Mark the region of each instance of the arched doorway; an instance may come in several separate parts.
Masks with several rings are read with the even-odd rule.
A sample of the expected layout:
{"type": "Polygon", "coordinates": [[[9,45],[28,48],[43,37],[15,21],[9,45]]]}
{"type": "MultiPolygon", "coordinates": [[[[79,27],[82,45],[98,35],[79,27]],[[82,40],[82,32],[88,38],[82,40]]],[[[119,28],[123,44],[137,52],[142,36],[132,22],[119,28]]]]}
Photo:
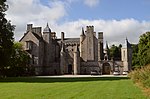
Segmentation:
{"type": "Polygon", "coordinates": [[[72,74],[72,64],[69,64],[68,67],[68,74],[72,74]]]}
{"type": "Polygon", "coordinates": [[[109,75],[110,75],[111,69],[110,64],[108,63],[103,63],[102,74],[109,75]]]}

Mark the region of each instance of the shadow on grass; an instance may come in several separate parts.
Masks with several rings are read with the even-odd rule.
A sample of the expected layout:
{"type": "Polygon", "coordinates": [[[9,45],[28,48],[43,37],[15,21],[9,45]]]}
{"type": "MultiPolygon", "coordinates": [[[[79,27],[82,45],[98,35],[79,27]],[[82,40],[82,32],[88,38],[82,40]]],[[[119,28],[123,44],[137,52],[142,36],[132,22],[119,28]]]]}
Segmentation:
{"type": "Polygon", "coordinates": [[[81,82],[96,81],[110,81],[121,80],[130,79],[127,77],[87,77],[73,78],[44,78],[30,77],[10,77],[6,78],[0,78],[0,83],[13,82],[19,82],[34,83],[48,83],[63,82],[81,82]]]}

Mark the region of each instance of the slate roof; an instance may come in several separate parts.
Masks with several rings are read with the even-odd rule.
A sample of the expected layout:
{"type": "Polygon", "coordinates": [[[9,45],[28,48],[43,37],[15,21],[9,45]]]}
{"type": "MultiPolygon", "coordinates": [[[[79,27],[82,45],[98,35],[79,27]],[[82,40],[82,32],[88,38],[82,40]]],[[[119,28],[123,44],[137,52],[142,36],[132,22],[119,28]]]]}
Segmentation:
{"type": "Polygon", "coordinates": [[[131,44],[129,43],[127,38],[126,37],[125,44],[123,44],[122,48],[131,48],[131,44]]]}
{"type": "MultiPolygon", "coordinates": [[[[67,43],[65,44],[70,43],[78,43],[79,45],[80,39],[81,38],[65,38],[64,41],[64,43],[67,43]]],[[[57,39],[57,42],[60,43],[61,43],[61,39],[57,39]]]]}
{"type": "MultiPolygon", "coordinates": [[[[41,37],[37,34],[33,32],[32,33],[38,40],[42,40],[42,37],[41,37]]],[[[30,31],[28,31],[28,32],[24,34],[24,36],[18,41],[20,42],[30,31]]]]}
{"type": "Polygon", "coordinates": [[[44,29],[43,32],[47,32],[50,33],[51,31],[51,29],[49,27],[48,22],[47,25],[44,29]]]}

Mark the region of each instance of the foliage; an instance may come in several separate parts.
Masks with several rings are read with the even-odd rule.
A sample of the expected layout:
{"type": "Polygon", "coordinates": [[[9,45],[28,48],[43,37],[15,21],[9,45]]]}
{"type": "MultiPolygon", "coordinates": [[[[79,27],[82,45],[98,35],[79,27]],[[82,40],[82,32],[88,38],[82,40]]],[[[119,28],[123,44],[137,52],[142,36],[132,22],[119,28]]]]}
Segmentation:
{"type": "Polygon", "coordinates": [[[138,50],[139,48],[138,52],[139,64],[142,66],[149,64],[150,64],[150,32],[148,32],[144,33],[144,34],[140,36],[139,44],[138,45],[138,50]]]}
{"type": "Polygon", "coordinates": [[[140,36],[139,44],[136,45],[132,44],[133,52],[133,53],[132,56],[133,54],[132,61],[132,66],[134,66],[134,68],[135,68],[147,65],[148,64],[150,64],[150,32],[147,32],[143,34],[140,36]]]}
{"type": "Polygon", "coordinates": [[[5,67],[6,69],[7,67],[8,66],[10,62],[9,61],[11,57],[13,42],[14,39],[13,38],[14,33],[13,35],[14,28],[15,27],[10,24],[10,20],[9,22],[5,17],[5,13],[4,13],[8,8],[9,7],[5,4],[6,2],[6,0],[0,0],[0,60],[1,58],[0,65],[0,75],[4,75],[5,71],[5,67]]]}
{"type": "Polygon", "coordinates": [[[14,41],[14,37],[13,39],[14,32],[13,34],[14,28],[16,26],[11,25],[10,21],[8,21],[5,17],[5,13],[3,12],[7,11],[8,7],[8,5],[6,5],[6,0],[1,0],[0,3],[0,60],[1,58],[0,65],[0,75],[1,77],[8,76],[20,76],[24,75],[27,70],[27,63],[29,59],[28,55],[22,50],[22,45],[19,43],[13,43],[14,41]]]}
{"type": "Polygon", "coordinates": [[[132,64],[133,68],[135,68],[140,67],[138,55],[138,44],[132,44],[132,50],[133,48],[132,55],[132,64]]]}
{"type": "Polygon", "coordinates": [[[8,76],[22,76],[29,72],[30,71],[29,68],[30,70],[29,66],[28,62],[29,64],[29,59],[30,59],[28,54],[23,50],[22,45],[21,43],[17,42],[15,43],[14,43],[13,47],[12,56],[11,54],[10,64],[7,70],[8,72],[5,74],[8,76]]]}
{"type": "Polygon", "coordinates": [[[144,96],[142,92],[138,87],[134,86],[131,80],[125,77],[91,77],[71,78],[50,78],[52,77],[47,78],[43,77],[44,78],[37,77],[33,78],[29,77],[23,78],[25,77],[13,78],[12,77],[10,78],[0,79],[1,85],[0,83],[0,87],[2,91],[0,91],[0,95],[2,99],[6,99],[10,98],[21,99],[19,98],[26,99],[52,99],[149,99],[145,96],[144,96]]]}
{"type": "Polygon", "coordinates": [[[145,66],[140,69],[137,69],[133,71],[129,74],[129,78],[130,76],[132,80],[136,83],[140,83],[142,86],[150,88],[150,64],[146,66],[145,66]]]}
{"type": "Polygon", "coordinates": [[[113,44],[110,49],[110,57],[114,59],[115,60],[121,60],[121,49],[122,45],[121,44],[118,46],[117,46],[113,44]]]}

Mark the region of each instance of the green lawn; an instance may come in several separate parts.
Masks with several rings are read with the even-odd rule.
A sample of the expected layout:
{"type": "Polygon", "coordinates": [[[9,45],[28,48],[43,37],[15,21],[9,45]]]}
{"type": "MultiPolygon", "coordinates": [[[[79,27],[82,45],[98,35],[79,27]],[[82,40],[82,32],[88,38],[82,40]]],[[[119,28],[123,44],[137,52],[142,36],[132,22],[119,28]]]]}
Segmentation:
{"type": "Polygon", "coordinates": [[[47,99],[147,99],[143,94],[141,90],[133,84],[131,80],[127,78],[118,77],[113,77],[85,78],[33,78],[29,77],[31,78],[10,78],[0,79],[0,99],[47,99]]]}

